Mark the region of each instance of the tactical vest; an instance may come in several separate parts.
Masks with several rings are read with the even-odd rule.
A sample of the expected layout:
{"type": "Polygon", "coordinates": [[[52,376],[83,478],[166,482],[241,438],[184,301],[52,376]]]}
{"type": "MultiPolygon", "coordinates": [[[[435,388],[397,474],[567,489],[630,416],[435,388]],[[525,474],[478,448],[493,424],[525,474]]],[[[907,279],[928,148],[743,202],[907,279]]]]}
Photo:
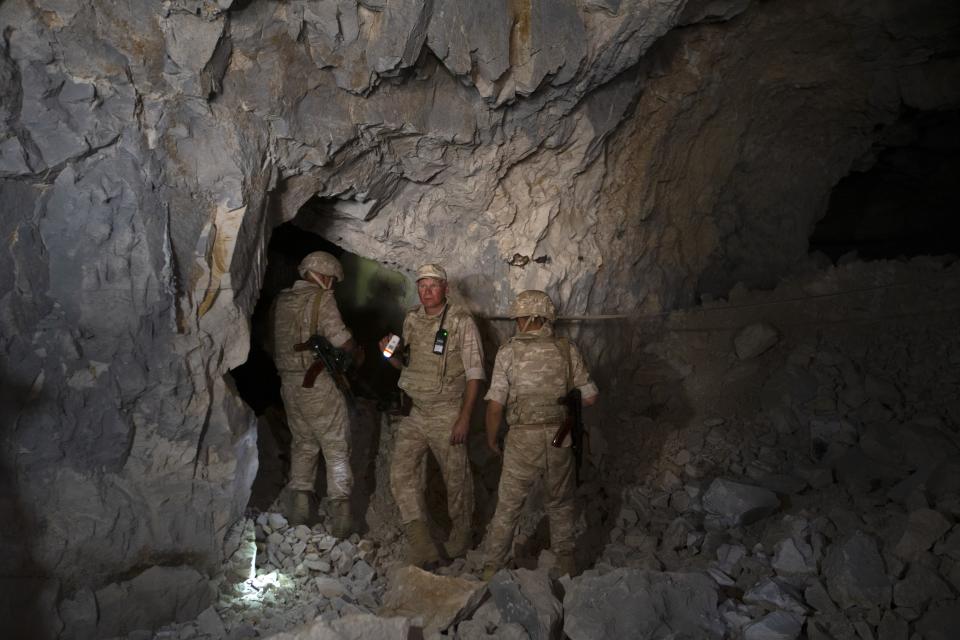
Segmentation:
{"type": "Polygon", "coordinates": [[[509,392],[507,400],[506,420],[509,426],[522,425],[559,424],[566,418],[565,406],[557,402],[568,393],[571,378],[570,343],[564,338],[526,334],[520,334],[511,338],[509,343],[513,351],[509,392]]]}
{"type": "Polygon", "coordinates": [[[434,341],[440,326],[441,314],[429,317],[418,308],[407,315],[404,325],[404,339],[409,348],[409,361],[403,369],[397,385],[417,402],[438,402],[460,400],[466,387],[465,373],[461,350],[461,338],[463,322],[470,321],[469,313],[455,305],[450,304],[444,322],[444,327],[449,332],[443,356],[433,353],[434,341]]]}
{"type": "Polygon", "coordinates": [[[293,346],[306,340],[317,331],[319,305],[323,296],[333,295],[332,290],[324,290],[316,286],[287,288],[279,294],[274,302],[273,317],[273,340],[272,351],[275,364],[279,372],[305,372],[312,364],[314,359],[310,350],[298,352],[294,351],[293,346]]]}

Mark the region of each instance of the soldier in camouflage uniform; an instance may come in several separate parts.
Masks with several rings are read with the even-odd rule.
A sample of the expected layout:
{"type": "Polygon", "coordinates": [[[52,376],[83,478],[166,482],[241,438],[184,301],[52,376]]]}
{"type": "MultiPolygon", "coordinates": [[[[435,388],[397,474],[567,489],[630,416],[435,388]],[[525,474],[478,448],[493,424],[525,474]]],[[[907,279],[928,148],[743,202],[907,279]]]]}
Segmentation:
{"type": "Polygon", "coordinates": [[[581,391],[583,405],[590,406],[596,401],[598,390],[591,380],[578,348],[568,339],[553,337],[552,324],[555,318],[555,307],[545,292],[529,290],[518,294],[509,315],[517,321],[518,332],[497,354],[490,387],[487,394],[486,431],[488,447],[500,456],[497,438],[505,406],[509,430],[505,441],[497,507],[488,531],[484,577],[488,579],[505,564],[512,546],[514,531],[525,499],[535,481],[542,478],[547,496],[545,507],[549,519],[551,546],[557,556],[560,573],[575,574],[574,545],[574,514],[575,469],[569,434],[559,448],[550,444],[565,418],[565,407],[560,400],[574,387],[581,391]]]}
{"type": "Polygon", "coordinates": [[[304,258],[298,268],[301,279],[278,294],[271,311],[272,340],[271,351],[282,381],[281,393],[292,437],[290,478],[287,488],[293,495],[292,524],[302,524],[311,519],[311,503],[320,451],[324,454],[327,482],[327,492],[332,512],[331,533],[339,537],[348,536],[352,528],[349,501],[353,480],[350,464],[350,436],[349,413],[345,398],[328,371],[321,371],[312,388],[303,388],[304,375],[314,360],[310,351],[294,351],[294,345],[306,341],[311,335],[320,334],[335,347],[354,352],[355,361],[362,360],[363,353],[342,321],[333,292],[333,285],[344,277],[341,265],[335,257],[325,252],[314,252],[304,258]]]}
{"type": "MultiPolygon", "coordinates": [[[[404,348],[397,350],[390,360],[391,365],[402,370],[398,385],[412,400],[411,413],[400,423],[390,471],[391,486],[407,535],[407,561],[417,566],[427,566],[439,560],[425,517],[421,483],[421,466],[429,449],[438,462],[445,483],[452,529],[445,549],[449,558],[462,556],[472,544],[473,484],[467,453],[467,440],[470,417],[485,376],[481,343],[475,323],[467,310],[446,300],[446,272],[437,264],[426,264],[417,270],[417,286],[421,305],[408,313],[404,321],[402,333],[404,348]],[[440,329],[446,330],[445,344],[440,354],[436,345],[440,329]]],[[[388,336],[381,341],[381,351],[388,340],[388,336]]]]}

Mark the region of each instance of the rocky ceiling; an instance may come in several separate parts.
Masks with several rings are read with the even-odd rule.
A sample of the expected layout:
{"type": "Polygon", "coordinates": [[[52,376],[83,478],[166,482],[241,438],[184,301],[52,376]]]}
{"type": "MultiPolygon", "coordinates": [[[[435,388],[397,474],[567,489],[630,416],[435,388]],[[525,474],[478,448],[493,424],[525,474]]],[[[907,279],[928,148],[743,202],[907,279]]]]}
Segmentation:
{"type": "Polygon", "coordinates": [[[251,417],[223,375],[247,358],[250,316],[259,294],[270,230],[289,219],[353,252],[407,271],[427,259],[446,263],[463,296],[479,311],[498,311],[516,290],[533,287],[549,290],[567,312],[655,311],[686,305],[702,294],[724,294],[735,282],[766,286],[804,261],[809,233],[826,208],[832,187],[854,167],[870,167],[885,133],[905,109],[932,111],[960,108],[959,7],[954,0],[811,2],[728,0],[490,0],[163,1],[9,0],[0,5],[0,238],[0,332],[5,506],[31,540],[8,539],[45,601],[158,566],[189,588],[220,563],[221,541],[246,504],[256,459],[251,417]],[[297,214],[314,197],[324,204],[297,214]]]}

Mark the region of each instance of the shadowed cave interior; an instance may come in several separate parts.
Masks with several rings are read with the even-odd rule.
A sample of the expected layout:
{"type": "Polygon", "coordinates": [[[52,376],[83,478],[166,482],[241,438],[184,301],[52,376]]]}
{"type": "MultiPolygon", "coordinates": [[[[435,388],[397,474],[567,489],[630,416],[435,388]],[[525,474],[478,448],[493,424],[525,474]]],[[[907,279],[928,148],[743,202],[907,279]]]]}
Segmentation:
{"type": "MultiPolygon", "coordinates": [[[[599,637],[730,640],[953,640],[960,623],[960,10],[957,1],[619,0],[477,3],[454,1],[0,1],[0,615],[9,638],[223,640],[335,637],[582,640],[599,637]],[[526,496],[507,566],[483,581],[484,541],[496,504],[502,461],[484,446],[482,400],[474,410],[468,448],[476,501],[469,551],[424,570],[412,566],[388,477],[397,435],[395,372],[378,358],[377,343],[418,300],[412,276],[420,264],[436,261],[450,274],[451,296],[472,310],[483,342],[486,374],[515,328],[503,314],[519,291],[543,289],[558,306],[557,334],[577,342],[602,395],[584,415],[589,437],[576,501],[574,574],[560,578],[539,483],[526,496]],[[277,292],[293,283],[300,258],[316,249],[337,255],[347,275],[335,292],[341,313],[368,355],[354,379],[352,535],[335,538],[321,461],[310,526],[290,526],[285,483],[290,443],[273,363],[264,349],[268,311],[277,292]]],[[[451,528],[436,462],[428,458],[423,477],[431,540],[441,546],[451,528]]]]}

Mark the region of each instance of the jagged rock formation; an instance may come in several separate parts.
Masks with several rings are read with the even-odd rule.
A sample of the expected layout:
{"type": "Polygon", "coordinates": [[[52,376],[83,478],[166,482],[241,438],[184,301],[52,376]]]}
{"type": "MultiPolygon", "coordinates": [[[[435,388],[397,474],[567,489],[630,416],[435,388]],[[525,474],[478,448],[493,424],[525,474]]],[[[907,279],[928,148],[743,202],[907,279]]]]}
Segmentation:
{"type": "MultiPolygon", "coordinates": [[[[523,0],[477,4],[466,0],[278,2],[11,0],[0,5],[0,238],[0,331],[5,509],[28,536],[3,536],[17,550],[9,572],[31,579],[28,601],[49,612],[57,600],[90,601],[115,581],[134,594],[137,576],[160,567],[186,590],[220,565],[224,536],[243,511],[255,470],[254,421],[223,374],[244,361],[271,227],[290,218],[353,251],[408,270],[425,259],[442,259],[473,306],[496,311],[517,288],[544,287],[570,312],[664,308],[691,301],[697,293],[726,291],[736,280],[765,284],[795,265],[805,252],[807,231],[823,210],[830,187],[854,165],[867,165],[903,106],[928,110],[960,107],[955,49],[958,8],[953,2],[843,4],[729,1],[569,0],[548,5],[523,0]]],[[[601,338],[593,347],[594,358],[612,368],[622,363],[622,348],[601,338]]],[[[175,616],[196,613],[201,598],[175,616]]],[[[50,615],[50,634],[63,624],[50,615]]]]}

